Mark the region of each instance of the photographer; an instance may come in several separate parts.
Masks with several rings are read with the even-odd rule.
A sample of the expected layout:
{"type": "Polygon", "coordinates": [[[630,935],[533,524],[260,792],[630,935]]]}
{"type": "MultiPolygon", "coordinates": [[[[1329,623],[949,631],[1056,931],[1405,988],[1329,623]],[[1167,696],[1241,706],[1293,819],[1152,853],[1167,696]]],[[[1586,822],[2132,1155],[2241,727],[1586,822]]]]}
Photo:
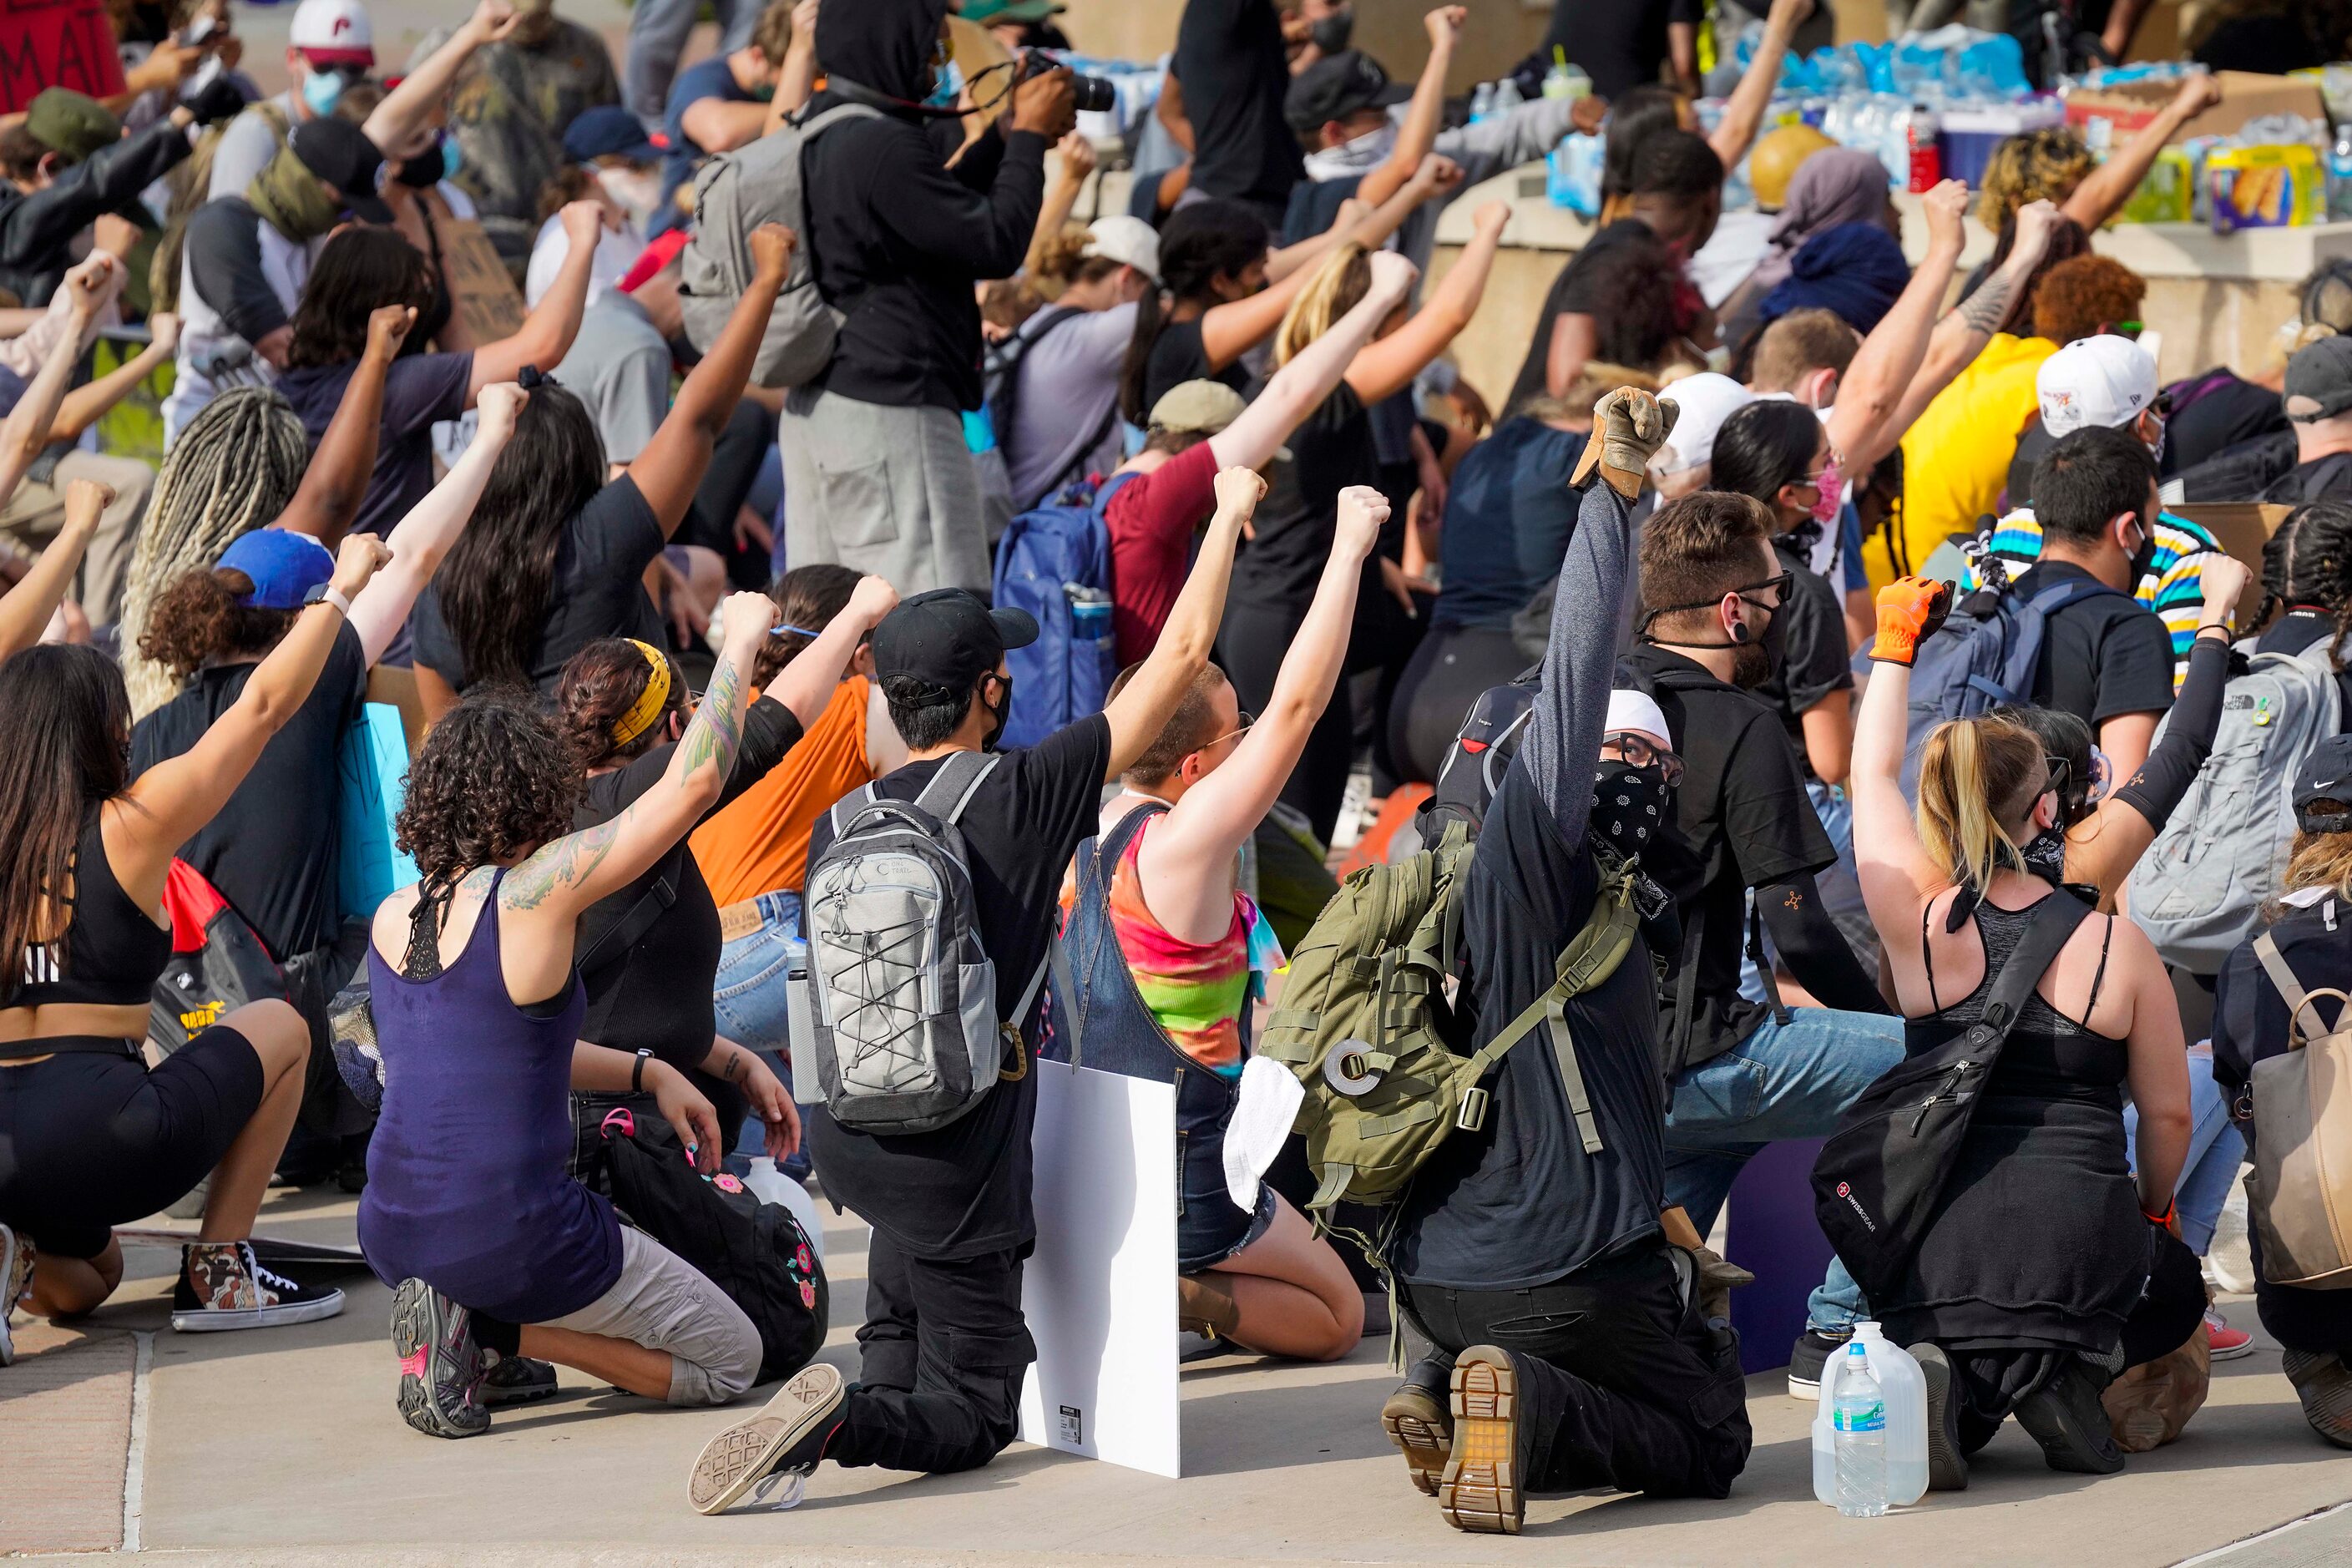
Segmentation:
{"type": "Polygon", "coordinates": [[[831,363],[819,376],[787,397],[779,435],[786,478],[788,558],[797,564],[833,561],[886,578],[908,595],[940,586],[985,587],[991,575],[979,482],[963,438],[961,412],[981,405],[981,330],[974,282],[1009,276],[1022,265],[1043,197],[1045,149],[1075,125],[1073,77],[1066,68],[1034,73],[1013,87],[1011,111],[946,166],[963,139],[961,120],[922,109],[946,61],[946,0],[873,0],[819,12],[816,46],[829,77],[811,112],[853,102],[880,110],[878,117],[848,119],[808,144],[803,158],[808,231],[817,284],[826,300],[847,312],[831,363]]]}

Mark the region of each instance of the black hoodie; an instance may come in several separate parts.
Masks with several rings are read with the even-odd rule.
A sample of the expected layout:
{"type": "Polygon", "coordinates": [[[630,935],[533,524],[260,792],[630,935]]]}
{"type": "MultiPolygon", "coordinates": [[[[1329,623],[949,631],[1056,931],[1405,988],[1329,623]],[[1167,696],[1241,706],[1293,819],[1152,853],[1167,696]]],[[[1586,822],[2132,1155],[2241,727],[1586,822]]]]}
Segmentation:
{"type": "MultiPolygon", "coordinates": [[[[819,288],[825,300],[848,313],[835,355],[817,384],[847,397],[885,405],[975,409],[980,405],[982,340],[973,283],[1010,276],[1020,268],[1043,198],[1045,139],[1000,125],[974,144],[951,171],[944,163],[961,140],[961,121],[894,110],[883,118],[847,121],[830,129],[803,153],[808,235],[819,288]]],[[[917,104],[932,91],[930,61],[946,0],[856,0],[820,11],[816,50],[832,89],[814,100],[813,113],[847,100],[845,91],[859,89],[858,100],[887,109],[889,99],[917,104]]],[[[1002,75],[982,85],[983,94],[1002,89],[1002,75]]]]}

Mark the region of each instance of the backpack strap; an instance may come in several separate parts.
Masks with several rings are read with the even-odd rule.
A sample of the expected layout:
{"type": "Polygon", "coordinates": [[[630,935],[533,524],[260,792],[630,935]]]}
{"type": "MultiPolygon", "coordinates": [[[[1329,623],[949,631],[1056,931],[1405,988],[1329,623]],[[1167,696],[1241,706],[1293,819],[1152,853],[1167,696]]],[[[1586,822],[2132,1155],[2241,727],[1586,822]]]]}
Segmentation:
{"type": "MultiPolygon", "coordinates": [[[[2290,1048],[2297,1048],[2307,1040],[2340,1031],[2352,1018],[2352,1001],[2346,1001],[2339,1010],[2336,1024],[2330,1027],[2321,1019],[2314,1005],[2317,996],[2305,991],[2277,948],[2272,932],[2266,931],[2255,939],[2252,948],[2266,974],[2290,1009],[2290,1048]],[[2303,1016],[2306,1007],[2312,1007],[2312,1018],[2323,1025],[2316,1037],[2303,1031],[2303,1016]]],[[[2316,994],[2344,997],[2344,993],[2329,989],[2316,994]]]]}
{"type": "Polygon", "coordinates": [[[838,800],[829,812],[836,841],[845,835],[857,814],[880,798],[877,784],[870,783],[838,800]]]}
{"type": "Polygon", "coordinates": [[[951,753],[913,802],[948,826],[958,823],[977,790],[1002,760],[1001,752],[959,752],[951,753]]]}
{"type": "Polygon", "coordinates": [[[2025,931],[1995,978],[1978,1030],[1990,1030],[1989,1048],[1998,1049],[2016,1025],[2026,1002],[2074,931],[2092,912],[2089,905],[2073,895],[2061,891],[2046,896],[2036,904],[2025,931]]]}
{"type": "Polygon", "coordinates": [[[575,970],[584,975],[594,972],[607,952],[624,958],[676,902],[684,868],[678,862],[682,846],[667,857],[650,884],[620,919],[606,929],[574,962],[575,970]]]}

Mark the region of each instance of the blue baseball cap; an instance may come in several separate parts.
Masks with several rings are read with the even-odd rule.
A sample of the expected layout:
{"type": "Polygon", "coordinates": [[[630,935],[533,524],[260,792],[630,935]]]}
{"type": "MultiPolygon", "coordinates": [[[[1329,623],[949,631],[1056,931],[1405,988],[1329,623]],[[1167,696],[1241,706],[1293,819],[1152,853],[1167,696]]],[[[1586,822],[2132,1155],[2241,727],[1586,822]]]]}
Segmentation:
{"type": "Polygon", "coordinates": [[[254,583],[254,590],[239,601],[246,606],[270,609],[299,609],[311,589],[331,580],[335,558],[314,537],[271,526],[238,537],[216,563],[216,569],[239,571],[254,583]]]}
{"type": "Polygon", "coordinates": [[[562,136],[562,150],[569,162],[585,163],[600,156],[621,155],[640,162],[657,161],[664,152],[650,140],[635,112],[615,104],[591,108],[575,116],[562,136]]]}

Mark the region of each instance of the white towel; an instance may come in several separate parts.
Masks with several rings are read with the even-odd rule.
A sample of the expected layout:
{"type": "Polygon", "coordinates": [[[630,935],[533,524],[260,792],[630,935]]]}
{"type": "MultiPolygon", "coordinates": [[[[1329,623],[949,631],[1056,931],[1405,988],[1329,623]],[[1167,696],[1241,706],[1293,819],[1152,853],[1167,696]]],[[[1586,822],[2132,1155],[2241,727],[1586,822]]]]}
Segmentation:
{"type": "Polygon", "coordinates": [[[1289,1070],[1267,1058],[1253,1057],[1244,1066],[1241,1079],[1238,1101],[1225,1133],[1223,1154],[1229,1194],[1238,1207],[1254,1212],[1257,1204],[1260,1181],[1291,1131],[1304,1097],[1304,1087],[1289,1070]]]}

